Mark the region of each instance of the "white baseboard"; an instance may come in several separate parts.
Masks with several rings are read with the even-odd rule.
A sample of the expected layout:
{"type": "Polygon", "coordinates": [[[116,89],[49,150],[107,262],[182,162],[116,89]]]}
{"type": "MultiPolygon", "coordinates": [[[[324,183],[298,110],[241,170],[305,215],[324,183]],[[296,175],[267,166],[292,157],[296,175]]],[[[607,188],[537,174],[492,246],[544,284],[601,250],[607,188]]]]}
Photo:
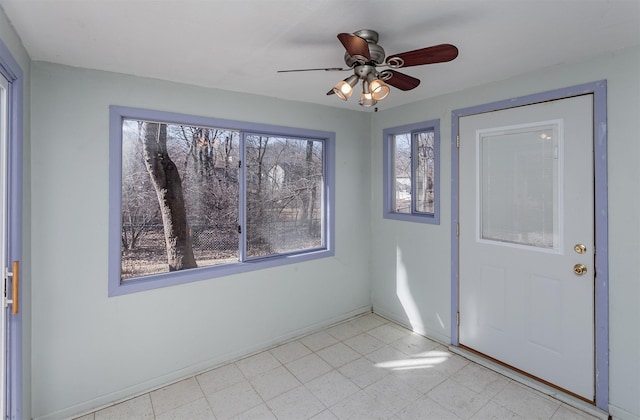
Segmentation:
{"type": "Polygon", "coordinates": [[[451,341],[450,337],[439,332],[425,327],[422,323],[411,323],[406,317],[374,307],[373,312],[380,316],[396,323],[414,332],[446,346],[450,345],[451,341]]]}
{"type": "Polygon", "coordinates": [[[609,404],[609,412],[614,420],[640,420],[640,414],[634,414],[627,411],[614,405],[615,404],[609,404]]]}
{"type": "Polygon", "coordinates": [[[66,408],[34,419],[35,420],[58,420],[74,418],[100,410],[153,391],[218,367],[269,349],[295,339],[362,314],[371,312],[371,306],[365,306],[349,312],[281,335],[245,348],[200,363],[194,364],[184,368],[114,392],[66,408]]]}

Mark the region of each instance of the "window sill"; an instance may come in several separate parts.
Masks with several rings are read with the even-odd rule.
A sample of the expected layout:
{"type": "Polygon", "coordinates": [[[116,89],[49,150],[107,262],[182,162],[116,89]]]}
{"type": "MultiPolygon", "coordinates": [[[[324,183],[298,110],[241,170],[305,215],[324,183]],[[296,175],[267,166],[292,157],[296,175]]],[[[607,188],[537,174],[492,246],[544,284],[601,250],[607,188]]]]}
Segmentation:
{"type": "Polygon", "coordinates": [[[150,290],[198,281],[211,279],[291,264],[325,258],[334,256],[335,252],[331,249],[321,249],[303,253],[279,255],[253,259],[245,262],[232,263],[216,266],[211,266],[180,271],[164,273],[129,279],[124,281],[120,281],[120,273],[110,273],[109,297],[150,290]]]}
{"type": "Polygon", "coordinates": [[[415,214],[407,214],[392,212],[385,212],[382,218],[389,219],[409,222],[430,224],[439,225],[440,221],[437,214],[427,214],[423,215],[415,214]]]}

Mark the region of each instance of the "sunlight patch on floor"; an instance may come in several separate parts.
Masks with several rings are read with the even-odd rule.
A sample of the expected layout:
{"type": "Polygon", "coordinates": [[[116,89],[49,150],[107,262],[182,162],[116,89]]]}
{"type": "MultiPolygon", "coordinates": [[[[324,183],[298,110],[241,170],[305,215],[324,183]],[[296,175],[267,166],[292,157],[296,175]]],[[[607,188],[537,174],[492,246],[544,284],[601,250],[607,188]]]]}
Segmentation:
{"type": "Polygon", "coordinates": [[[375,366],[381,368],[397,371],[402,370],[425,369],[430,368],[447,361],[451,354],[446,352],[433,350],[435,351],[430,351],[405,359],[392,360],[383,362],[376,363],[375,366]]]}

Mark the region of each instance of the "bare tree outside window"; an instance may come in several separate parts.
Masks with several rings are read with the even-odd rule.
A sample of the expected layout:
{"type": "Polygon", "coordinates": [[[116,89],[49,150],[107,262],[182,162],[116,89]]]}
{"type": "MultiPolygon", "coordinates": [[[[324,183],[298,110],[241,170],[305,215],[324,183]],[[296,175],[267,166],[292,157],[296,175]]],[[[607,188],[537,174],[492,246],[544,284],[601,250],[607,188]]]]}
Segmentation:
{"type": "Polygon", "coordinates": [[[167,124],[145,122],[143,126],[142,146],[144,162],[156,192],[162,218],[169,272],[197,267],[193,253],[188,224],[181,178],[177,168],[170,156],[167,146],[167,124]]]}
{"type": "Polygon", "coordinates": [[[396,134],[392,137],[393,157],[393,175],[394,197],[393,208],[395,212],[408,214],[415,213],[425,213],[430,214],[434,212],[434,172],[435,164],[434,131],[421,131],[396,134]]]}
{"type": "Polygon", "coordinates": [[[247,175],[246,180],[247,204],[247,258],[290,252],[303,248],[320,248],[323,244],[321,225],[322,221],[322,195],[318,194],[323,182],[323,145],[320,141],[251,135],[246,140],[247,175]]]}
{"type": "Polygon", "coordinates": [[[122,244],[121,275],[123,279],[237,261],[238,175],[238,132],[204,127],[198,127],[133,120],[123,120],[122,213],[122,244]]]}
{"type": "Polygon", "coordinates": [[[415,194],[414,207],[414,211],[420,213],[434,213],[434,131],[422,132],[414,133],[414,146],[412,156],[413,154],[415,162],[414,169],[414,188],[415,194]]]}
{"type": "Polygon", "coordinates": [[[404,133],[393,136],[393,153],[394,160],[393,164],[394,172],[394,182],[395,192],[394,211],[400,213],[411,213],[412,209],[412,173],[411,166],[412,162],[411,155],[412,151],[411,142],[411,137],[410,133],[404,133]]]}
{"type": "Polygon", "coordinates": [[[129,126],[129,135],[140,140],[130,144],[131,148],[122,156],[123,177],[122,182],[122,231],[121,238],[123,251],[129,252],[138,248],[138,241],[143,238],[147,230],[159,219],[160,209],[157,203],[156,195],[144,163],[142,148],[143,122],[140,121],[129,126]]]}

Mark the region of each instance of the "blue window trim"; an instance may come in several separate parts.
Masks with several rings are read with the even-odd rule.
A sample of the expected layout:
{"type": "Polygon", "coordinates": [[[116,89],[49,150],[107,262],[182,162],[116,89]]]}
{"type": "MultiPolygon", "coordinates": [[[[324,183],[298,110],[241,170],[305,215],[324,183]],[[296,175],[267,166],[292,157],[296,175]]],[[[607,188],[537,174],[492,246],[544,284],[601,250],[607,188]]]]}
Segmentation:
{"type": "Polygon", "coordinates": [[[109,133],[109,159],[110,163],[109,186],[109,227],[108,296],[115,296],[236,274],[289,264],[330,257],[335,254],[334,216],[335,212],[335,133],[322,131],[219,119],[214,118],[112,105],[110,109],[109,133]],[[122,124],[123,118],[139,119],[171,123],[197,125],[269,135],[321,140],[324,144],[325,152],[324,166],[325,172],[324,197],[325,227],[324,231],[326,247],[294,253],[274,255],[263,258],[228,264],[146,276],[121,282],[121,232],[122,124]]]}
{"type": "Polygon", "coordinates": [[[440,224],[440,179],[439,175],[440,161],[440,119],[427,121],[389,128],[383,130],[383,218],[390,219],[431,224],[440,224]],[[394,194],[392,169],[393,167],[393,136],[399,134],[411,132],[412,133],[422,131],[434,131],[434,210],[433,214],[418,213],[400,213],[393,211],[393,199],[392,195],[394,194]]]}

